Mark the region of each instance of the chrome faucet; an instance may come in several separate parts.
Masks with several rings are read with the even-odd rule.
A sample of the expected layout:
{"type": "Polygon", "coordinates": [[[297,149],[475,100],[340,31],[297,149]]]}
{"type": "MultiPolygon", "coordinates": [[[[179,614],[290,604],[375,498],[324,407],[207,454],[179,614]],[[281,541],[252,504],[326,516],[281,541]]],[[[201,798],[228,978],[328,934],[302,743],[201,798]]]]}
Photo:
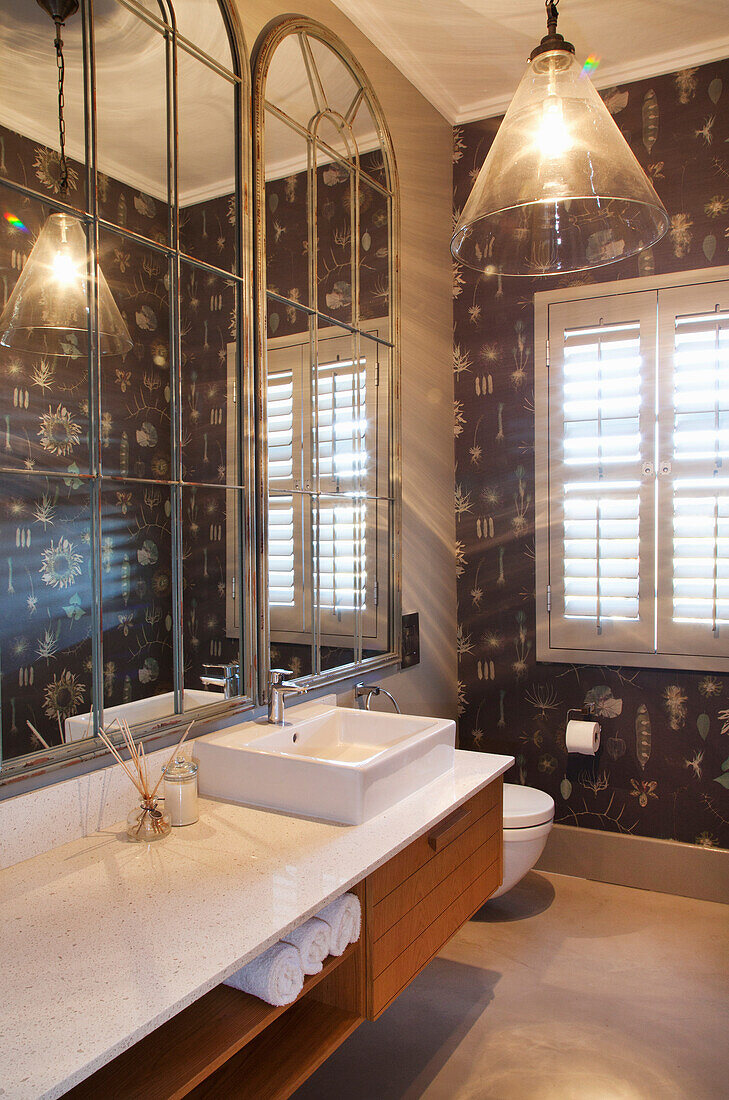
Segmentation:
{"type": "Polygon", "coordinates": [[[285,697],[289,694],[304,694],[308,691],[308,687],[303,687],[289,681],[285,681],[283,677],[293,675],[292,671],[285,669],[271,669],[269,675],[268,723],[283,727],[285,723],[285,697]]]}
{"type": "Polygon", "coordinates": [[[363,681],[355,685],[355,698],[365,698],[365,710],[370,711],[372,698],[381,695],[385,695],[392,703],[396,713],[401,714],[399,706],[393,695],[387,690],[376,685],[366,685],[363,681]]]}
{"type": "Polygon", "coordinates": [[[240,668],[238,662],[233,662],[226,664],[203,664],[205,674],[199,676],[203,686],[223,690],[225,699],[229,699],[240,694],[240,668]]]}

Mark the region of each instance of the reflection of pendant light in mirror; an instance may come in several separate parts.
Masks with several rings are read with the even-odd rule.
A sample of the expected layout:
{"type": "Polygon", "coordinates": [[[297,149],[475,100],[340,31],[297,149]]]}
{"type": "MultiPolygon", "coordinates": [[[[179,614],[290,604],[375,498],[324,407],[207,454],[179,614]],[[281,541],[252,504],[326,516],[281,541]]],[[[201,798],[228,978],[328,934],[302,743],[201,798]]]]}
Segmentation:
{"type": "MultiPolygon", "coordinates": [[[[46,221],[0,318],[0,344],[21,351],[51,355],[86,355],[88,351],[88,247],[86,233],[80,220],[67,213],[52,213],[46,221]]],[[[99,267],[96,288],[98,303],[98,341],[101,354],[124,354],[132,348],[132,340],[102,272],[99,267]]],[[[50,14],[56,25],[55,47],[58,60],[59,86],[60,190],[64,198],[68,190],[68,171],[65,153],[65,131],[62,106],[63,102],[64,61],[60,31],[66,18],[79,9],[76,0],[38,0],[39,4],[50,14]]]]}
{"type": "Polygon", "coordinates": [[[496,135],[459,220],[450,247],[455,259],[481,272],[520,275],[543,275],[584,270],[628,257],[658,242],[668,229],[669,215],[586,73],[575,60],[574,47],[557,32],[557,0],[546,0],[548,33],[532,53],[524,75],[496,135]]]}

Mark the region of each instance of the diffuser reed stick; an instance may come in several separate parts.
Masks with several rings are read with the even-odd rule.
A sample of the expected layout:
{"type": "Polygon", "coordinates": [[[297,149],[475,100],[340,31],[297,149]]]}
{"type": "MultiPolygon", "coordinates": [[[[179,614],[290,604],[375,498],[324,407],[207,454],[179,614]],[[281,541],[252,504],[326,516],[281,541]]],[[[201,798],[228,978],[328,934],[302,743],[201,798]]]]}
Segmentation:
{"type": "Polygon", "coordinates": [[[138,819],[133,831],[137,838],[143,829],[151,829],[152,834],[158,836],[166,835],[169,830],[169,821],[157,808],[156,794],[166,769],[179,752],[194,724],[194,720],[188,726],[173,751],[154,788],[150,789],[148,762],[143,745],[136,743],[128,723],[124,718],[114,720],[106,729],[99,728],[99,737],[115,759],[121,766],[140,796],[141,808],[138,819]],[[121,732],[124,744],[129,756],[128,762],[123,759],[120,749],[111,739],[110,732],[115,725],[121,732]]]}

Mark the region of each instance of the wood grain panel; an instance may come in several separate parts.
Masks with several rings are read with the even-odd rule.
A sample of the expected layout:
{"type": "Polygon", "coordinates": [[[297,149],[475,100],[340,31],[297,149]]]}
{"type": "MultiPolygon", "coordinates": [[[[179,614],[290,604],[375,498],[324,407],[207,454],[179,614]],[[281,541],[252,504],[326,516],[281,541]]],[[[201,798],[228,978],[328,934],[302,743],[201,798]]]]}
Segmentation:
{"type": "MultiPolygon", "coordinates": [[[[429,834],[425,834],[399,853],[367,878],[369,903],[375,905],[400,885],[406,879],[435,857],[436,855],[429,843],[429,834]]],[[[500,777],[475,795],[466,805],[472,806],[472,813],[470,817],[460,821],[453,831],[450,844],[454,842],[459,835],[495,806],[501,807],[502,789],[502,781],[500,777]]],[[[443,821],[459,815],[460,808],[443,821]]],[[[439,828],[441,824],[433,828],[439,828]]]]}
{"type": "Polygon", "coordinates": [[[500,860],[496,859],[490,867],[486,868],[450,906],[401,954],[372,982],[371,999],[371,1019],[379,1016],[390,1003],[429,962],[465,921],[477,911],[499,884],[500,878],[500,860]]]}
{"type": "Polygon", "coordinates": [[[307,996],[298,1001],[211,1077],[189,1094],[192,1100],[286,1100],[341,1044],[362,1023],[362,1018],[307,996]]]}
{"type": "MultiPolygon", "coordinates": [[[[501,835],[501,815],[499,807],[493,807],[455,840],[430,860],[372,908],[368,918],[370,937],[373,942],[378,940],[406,913],[413,908],[497,832],[501,835]]],[[[481,869],[492,862],[493,857],[489,857],[481,869]]]]}
{"type": "MultiPolygon", "coordinates": [[[[72,1100],[142,1100],[180,1100],[239,1051],[292,1006],[277,1008],[230,986],[219,985],[67,1093],[72,1100]]],[[[307,977],[300,999],[356,954],[361,943],[349,946],[341,957],[329,957],[320,974],[307,977]]]]}
{"type": "MultiPolygon", "coordinates": [[[[477,879],[497,861],[501,837],[500,833],[491,837],[415,906],[403,914],[399,920],[391,926],[383,936],[372,944],[371,972],[374,979],[427,931],[471,885],[477,879]]],[[[459,924],[451,928],[454,933],[459,924]]]]}

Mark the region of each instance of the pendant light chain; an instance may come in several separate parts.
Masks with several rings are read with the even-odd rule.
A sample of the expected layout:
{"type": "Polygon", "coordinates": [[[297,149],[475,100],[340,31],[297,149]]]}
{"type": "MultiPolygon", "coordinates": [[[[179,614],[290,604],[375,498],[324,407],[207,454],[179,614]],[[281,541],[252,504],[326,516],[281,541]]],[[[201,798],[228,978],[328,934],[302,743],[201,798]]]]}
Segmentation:
{"type": "Polygon", "coordinates": [[[63,42],[61,36],[61,28],[65,25],[61,20],[55,19],[56,35],[54,42],[56,53],[58,76],[58,107],[60,154],[60,176],[59,187],[62,195],[66,197],[69,186],[69,174],[65,151],[65,122],[64,113],[65,99],[64,95],[65,65],[63,50],[63,42]]]}

